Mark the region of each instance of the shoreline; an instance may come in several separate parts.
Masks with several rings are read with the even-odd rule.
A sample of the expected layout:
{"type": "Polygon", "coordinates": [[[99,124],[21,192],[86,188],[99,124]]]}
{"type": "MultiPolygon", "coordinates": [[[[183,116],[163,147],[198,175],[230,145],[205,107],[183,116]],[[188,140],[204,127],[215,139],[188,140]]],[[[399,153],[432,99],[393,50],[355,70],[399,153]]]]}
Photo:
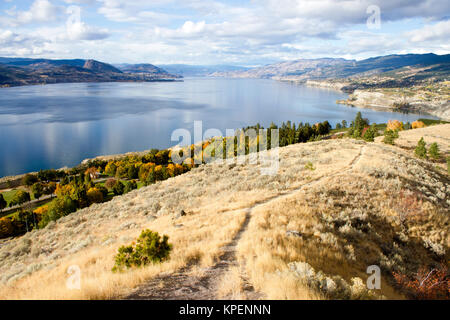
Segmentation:
{"type": "Polygon", "coordinates": [[[132,80],[104,81],[83,81],[65,82],[43,83],[39,83],[17,84],[12,84],[0,85],[0,89],[12,88],[32,86],[43,86],[61,84],[80,84],[87,83],[85,84],[94,83],[138,83],[165,82],[184,82],[184,79],[172,79],[168,78],[166,79],[144,80],[132,80]]]}

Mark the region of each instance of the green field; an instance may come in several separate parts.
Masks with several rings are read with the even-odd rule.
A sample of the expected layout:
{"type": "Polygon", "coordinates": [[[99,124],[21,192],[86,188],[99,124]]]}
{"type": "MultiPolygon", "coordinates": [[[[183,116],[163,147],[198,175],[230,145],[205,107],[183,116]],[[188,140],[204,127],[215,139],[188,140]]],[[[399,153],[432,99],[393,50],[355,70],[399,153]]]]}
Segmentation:
{"type": "MultiPolygon", "coordinates": [[[[6,201],[7,202],[7,206],[9,206],[9,204],[12,199],[16,193],[19,189],[13,189],[8,191],[2,192],[1,193],[6,201]]],[[[35,199],[32,193],[30,193],[31,200],[33,200],[35,199]]],[[[29,191],[25,189],[20,189],[28,192],[30,192],[29,191]]]]}

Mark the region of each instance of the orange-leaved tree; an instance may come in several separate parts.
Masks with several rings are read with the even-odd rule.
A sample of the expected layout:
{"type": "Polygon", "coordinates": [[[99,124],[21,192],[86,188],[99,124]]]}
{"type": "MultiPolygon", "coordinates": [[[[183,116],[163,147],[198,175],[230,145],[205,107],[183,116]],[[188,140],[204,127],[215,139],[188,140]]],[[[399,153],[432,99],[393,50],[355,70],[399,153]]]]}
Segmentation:
{"type": "Polygon", "coordinates": [[[421,267],[412,279],[404,274],[394,272],[393,275],[397,283],[414,299],[426,300],[445,299],[450,299],[450,279],[448,267],[443,263],[439,268],[433,268],[421,267]]]}

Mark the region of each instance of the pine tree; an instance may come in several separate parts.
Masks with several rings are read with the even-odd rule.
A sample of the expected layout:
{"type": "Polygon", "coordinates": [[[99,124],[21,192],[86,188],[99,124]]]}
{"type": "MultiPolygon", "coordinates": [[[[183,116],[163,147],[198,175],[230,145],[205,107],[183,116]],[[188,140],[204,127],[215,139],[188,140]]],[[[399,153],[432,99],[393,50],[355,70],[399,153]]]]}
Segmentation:
{"type": "Polygon", "coordinates": [[[427,155],[426,144],[423,138],[423,136],[419,141],[417,146],[415,149],[415,154],[420,158],[427,158],[427,155]]]}
{"type": "Polygon", "coordinates": [[[393,145],[395,144],[395,138],[396,140],[399,136],[397,131],[387,130],[386,130],[384,134],[384,136],[383,143],[393,145]]]}
{"type": "Polygon", "coordinates": [[[0,192],[0,212],[3,211],[4,207],[5,209],[7,205],[7,203],[2,194],[0,192]]]}
{"type": "Polygon", "coordinates": [[[429,156],[433,159],[439,159],[440,157],[440,153],[438,145],[435,141],[434,143],[431,144],[429,149],[428,152],[429,156]]]}

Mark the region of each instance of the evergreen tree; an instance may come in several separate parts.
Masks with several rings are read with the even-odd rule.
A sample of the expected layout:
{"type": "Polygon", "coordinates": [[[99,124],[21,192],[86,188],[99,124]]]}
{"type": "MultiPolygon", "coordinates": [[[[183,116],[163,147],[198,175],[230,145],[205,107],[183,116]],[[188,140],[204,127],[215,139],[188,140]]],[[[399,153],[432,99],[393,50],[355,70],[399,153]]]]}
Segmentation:
{"type": "Polygon", "coordinates": [[[394,145],[395,141],[399,136],[397,131],[387,130],[384,132],[384,136],[383,143],[394,145]]]}
{"type": "Polygon", "coordinates": [[[31,190],[35,199],[39,199],[44,193],[44,186],[43,184],[38,182],[38,183],[33,184],[31,190]]]}
{"type": "Polygon", "coordinates": [[[437,143],[435,142],[431,144],[429,149],[428,152],[429,156],[433,159],[439,159],[440,157],[440,151],[437,143]]]}
{"type": "Polygon", "coordinates": [[[423,138],[423,137],[419,140],[418,144],[415,149],[415,153],[419,158],[423,158],[426,159],[427,157],[426,143],[425,142],[423,138]]]}
{"type": "Polygon", "coordinates": [[[5,209],[7,205],[7,203],[2,194],[0,192],[0,212],[4,210],[2,209],[5,209]]]}

